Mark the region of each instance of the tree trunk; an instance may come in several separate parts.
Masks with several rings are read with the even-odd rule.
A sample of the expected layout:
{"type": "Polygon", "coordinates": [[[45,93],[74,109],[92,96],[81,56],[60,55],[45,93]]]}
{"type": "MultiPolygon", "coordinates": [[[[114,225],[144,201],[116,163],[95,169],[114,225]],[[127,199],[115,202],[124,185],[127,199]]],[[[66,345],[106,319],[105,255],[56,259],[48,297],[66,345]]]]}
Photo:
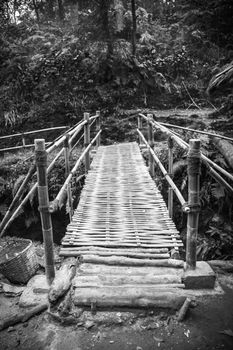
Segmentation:
{"type": "Polygon", "coordinates": [[[104,32],[106,36],[106,40],[108,49],[108,56],[112,56],[113,54],[113,46],[111,34],[109,19],[109,12],[110,4],[109,0],[102,0],[100,6],[101,14],[102,18],[102,22],[103,32],[104,32]]]}
{"type": "Polygon", "coordinates": [[[40,22],[40,18],[38,8],[35,0],[33,0],[33,4],[36,16],[38,24],[40,22]]]}
{"type": "Polygon", "coordinates": [[[123,7],[122,0],[114,0],[114,8],[116,15],[116,29],[117,27],[116,31],[119,32],[121,32],[122,31],[124,26],[123,21],[123,9],[124,9],[123,7]]]}
{"type": "Polygon", "coordinates": [[[137,28],[136,19],[136,11],[135,0],[131,0],[132,12],[132,53],[135,57],[136,51],[136,32],[137,28]]]}
{"type": "Polygon", "coordinates": [[[48,0],[47,3],[47,15],[49,19],[54,19],[55,15],[53,7],[54,3],[54,0],[48,0]]]}
{"type": "Polygon", "coordinates": [[[64,20],[65,16],[65,11],[64,7],[63,2],[62,0],[58,0],[58,8],[59,18],[62,22],[64,20]]]}

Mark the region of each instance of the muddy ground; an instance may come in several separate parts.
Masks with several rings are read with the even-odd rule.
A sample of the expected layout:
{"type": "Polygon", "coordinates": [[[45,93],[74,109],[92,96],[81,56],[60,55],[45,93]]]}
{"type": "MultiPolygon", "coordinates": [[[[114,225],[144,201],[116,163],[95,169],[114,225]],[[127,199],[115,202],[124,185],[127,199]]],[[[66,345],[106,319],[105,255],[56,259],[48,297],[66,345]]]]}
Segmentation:
{"type": "MultiPolygon", "coordinates": [[[[191,309],[183,322],[177,322],[176,315],[160,310],[133,310],[97,311],[95,316],[85,309],[77,319],[76,324],[68,325],[62,325],[50,317],[47,312],[35,317],[23,324],[19,324],[0,332],[0,350],[14,349],[21,350],[86,350],[90,349],[101,350],[152,350],[159,349],[174,350],[191,349],[196,350],[233,349],[233,274],[221,273],[217,276],[224,293],[198,298],[196,307],[191,309]]],[[[0,303],[1,317],[19,310],[18,304],[19,297],[6,297],[0,293],[0,303]]]]}

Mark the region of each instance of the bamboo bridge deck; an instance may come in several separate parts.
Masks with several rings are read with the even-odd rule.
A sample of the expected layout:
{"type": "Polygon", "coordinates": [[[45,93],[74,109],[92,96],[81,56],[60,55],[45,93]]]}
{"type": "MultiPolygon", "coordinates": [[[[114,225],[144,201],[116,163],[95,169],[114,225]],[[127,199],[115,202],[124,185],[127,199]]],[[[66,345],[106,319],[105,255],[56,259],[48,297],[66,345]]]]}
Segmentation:
{"type": "Polygon", "coordinates": [[[73,254],[78,255],[81,247],[101,247],[115,249],[116,253],[121,254],[121,250],[135,248],[154,253],[159,252],[159,258],[163,252],[167,258],[167,252],[172,248],[182,246],[179,234],[173,222],[169,217],[166,205],[156,185],[150,176],[139,149],[137,143],[125,143],[117,145],[103,146],[99,148],[87,176],[78,207],[73,216],[71,223],[68,225],[66,234],[62,242],[62,246],[61,255],[70,250],[73,254]]]}
{"type": "Polygon", "coordinates": [[[158,304],[162,307],[176,307],[178,302],[183,301],[183,297],[180,293],[183,288],[182,278],[184,261],[171,259],[171,251],[183,246],[176,228],[168,213],[166,205],[159,190],[150,175],[144,161],[137,143],[133,142],[99,147],[87,176],[78,206],[74,213],[72,220],[62,241],[60,256],[79,257],[81,262],[73,282],[73,292],[74,303],[79,306],[96,304],[101,307],[111,306],[123,306],[146,307],[158,304]]]}

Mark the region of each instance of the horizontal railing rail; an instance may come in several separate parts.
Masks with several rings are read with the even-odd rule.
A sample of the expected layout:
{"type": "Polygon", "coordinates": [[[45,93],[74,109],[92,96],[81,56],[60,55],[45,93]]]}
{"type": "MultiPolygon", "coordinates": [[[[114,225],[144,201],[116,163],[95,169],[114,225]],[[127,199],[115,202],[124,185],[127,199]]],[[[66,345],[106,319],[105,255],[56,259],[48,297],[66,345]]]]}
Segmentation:
{"type": "MultiPolygon", "coordinates": [[[[11,138],[20,137],[21,135],[22,140],[22,144],[20,145],[13,146],[9,147],[5,147],[0,149],[0,152],[8,152],[22,149],[34,147],[34,144],[26,144],[26,137],[27,135],[31,135],[39,133],[42,133],[50,131],[55,131],[60,130],[69,129],[69,126],[61,126],[59,127],[54,127],[42,129],[35,130],[26,132],[9,135],[3,136],[0,137],[0,141],[3,140],[5,140],[11,138]]],[[[52,142],[47,142],[46,145],[47,146],[52,144],[52,142]]]]}

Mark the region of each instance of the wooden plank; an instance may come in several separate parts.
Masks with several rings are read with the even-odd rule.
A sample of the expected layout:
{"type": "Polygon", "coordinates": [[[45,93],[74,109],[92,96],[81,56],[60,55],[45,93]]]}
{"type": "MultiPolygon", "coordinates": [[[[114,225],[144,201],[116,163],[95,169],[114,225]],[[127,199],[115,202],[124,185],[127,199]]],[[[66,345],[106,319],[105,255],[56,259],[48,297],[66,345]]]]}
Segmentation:
{"type": "Polygon", "coordinates": [[[115,256],[107,257],[101,257],[93,255],[84,255],[82,259],[82,261],[88,263],[86,262],[97,264],[114,265],[118,266],[122,265],[127,266],[157,266],[166,267],[183,268],[184,264],[183,260],[169,259],[159,259],[155,260],[145,259],[139,259],[124,257],[115,256]]]}
{"type": "Polygon", "coordinates": [[[94,302],[97,307],[149,307],[170,308],[176,310],[180,308],[184,302],[186,297],[185,297],[183,292],[178,288],[158,290],[158,288],[153,289],[151,288],[145,290],[145,287],[129,288],[125,288],[119,289],[115,287],[107,290],[104,288],[100,289],[90,288],[75,288],[74,291],[74,297],[73,295],[74,304],[78,306],[90,306],[94,302]]]}
{"type": "Polygon", "coordinates": [[[72,284],[76,288],[87,286],[114,286],[137,285],[161,285],[161,284],[175,287],[175,285],[183,289],[183,285],[181,280],[181,276],[173,275],[165,275],[159,276],[151,273],[144,275],[112,275],[100,274],[95,276],[93,275],[79,275],[74,278],[72,284]]]}
{"type": "MultiPolygon", "coordinates": [[[[119,256],[132,257],[140,259],[166,259],[170,258],[170,254],[166,253],[157,254],[143,253],[132,253],[128,252],[128,253],[121,252],[121,250],[117,250],[119,251],[111,252],[91,251],[92,255],[103,256],[119,256]]],[[[61,249],[59,255],[68,257],[72,256],[76,256],[89,255],[90,251],[82,251],[73,249],[69,250],[69,248],[65,248],[67,249],[61,249]]]]}
{"type": "Polygon", "coordinates": [[[183,276],[183,269],[175,269],[172,267],[159,267],[153,266],[155,267],[143,266],[145,267],[139,266],[118,266],[98,264],[88,263],[82,263],[79,267],[77,271],[77,275],[118,275],[123,276],[140,275],[145,276],[151,274],[158,276],[170,275],[183,276]]]}

